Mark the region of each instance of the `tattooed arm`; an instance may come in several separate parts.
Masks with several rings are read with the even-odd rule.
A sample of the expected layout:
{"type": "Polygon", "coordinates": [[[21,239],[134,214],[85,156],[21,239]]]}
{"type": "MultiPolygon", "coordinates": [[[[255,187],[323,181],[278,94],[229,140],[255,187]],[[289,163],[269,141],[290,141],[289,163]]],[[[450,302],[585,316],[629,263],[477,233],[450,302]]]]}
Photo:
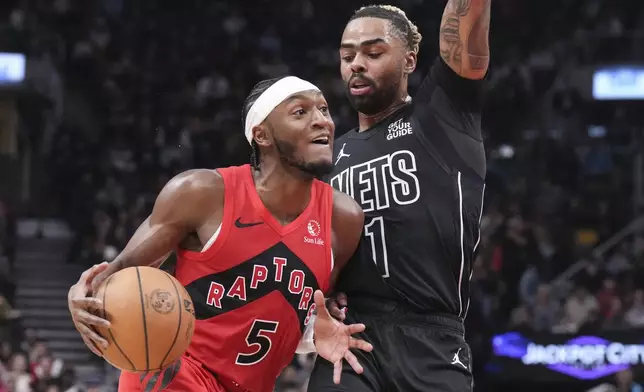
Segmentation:
{"type": "Polygon", "coordinates": [[[478,80],[484,77],[488,68],[490,55],[488,38],[489,34],[491,0],[448,0],[442,19],[440,30],[440,54],[442,58],[456,73],[465,78],[478,80]]]}

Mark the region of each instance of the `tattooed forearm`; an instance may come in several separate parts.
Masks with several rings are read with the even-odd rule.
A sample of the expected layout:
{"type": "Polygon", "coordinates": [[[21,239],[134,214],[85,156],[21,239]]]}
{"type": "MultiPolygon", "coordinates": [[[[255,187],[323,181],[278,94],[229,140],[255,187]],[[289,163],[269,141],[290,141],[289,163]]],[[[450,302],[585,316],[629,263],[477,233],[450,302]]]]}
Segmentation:
{"type": "Polygon", "coordinates": [[[448,4],[449,12],[446,10],[441,23],[440,36],[441,43],[440,48],[440,53],[445,62],[451,63],[460,68],[462,61],[462,57],[463,41],[460,34],[461,18],[465,16],[469,13],[471,6],[471,0],[451,0],[448,4]]]}
{"type": "Polygon", "coordinates": [[[459,30],[460,26],[460,21],[457,15],[453,14],[444,16],[442,26],[440,32],[440,38],[441,42],[440,49],[440,55],[446,63],[453,63],[460,68],[462,59],[462,51],[463,43],[461,39],[459,30]]]}
{"type": "Polygon", "coordinates": [[[485,0],[485,3],[482,14],[477,18],[468,37],[468,46],[467,50],[470,66],[471,69],[476,71],[487,70],[489,63],[490,54],[489,47],[489,38],[490,16],[491,9],[490,4],[490,0],[485,0]]]}
{"type": "Polygon", "coordinates": [[[489,64],[489,50],[488,39],[490,19],[490,6],[491,0],[449,0],[446,6],[440,29],[440,55],[456,72],[463,76],[477,78],[484,74],[489,64]]]}

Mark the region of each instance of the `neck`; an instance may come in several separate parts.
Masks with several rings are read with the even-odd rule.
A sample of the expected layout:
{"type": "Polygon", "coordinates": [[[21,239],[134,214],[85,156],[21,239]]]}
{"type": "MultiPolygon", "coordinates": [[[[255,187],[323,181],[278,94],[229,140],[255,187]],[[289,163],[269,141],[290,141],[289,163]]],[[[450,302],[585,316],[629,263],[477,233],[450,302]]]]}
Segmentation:
{"type": "Polygon", "coordinates": [[[409,101],[409,96],[406,90],[400,93],[394,101],[385,109],[379,113],[373,115],[369,115],[362,113],[358,112],[359,120],[359,132],[365,131],[389,116],[395,112],[409,101]]]}
{"type": "Polygon", "coordinates": [[[282,163],[271,160],[262,160],[260,171],[253,170],[253,175],[256,189],[261,201],[270,213],[281,223],[286,224],[296,219],[305,209],[310,199],[313,177],[303,172],[296,168],[285,167],[282,163]]]}

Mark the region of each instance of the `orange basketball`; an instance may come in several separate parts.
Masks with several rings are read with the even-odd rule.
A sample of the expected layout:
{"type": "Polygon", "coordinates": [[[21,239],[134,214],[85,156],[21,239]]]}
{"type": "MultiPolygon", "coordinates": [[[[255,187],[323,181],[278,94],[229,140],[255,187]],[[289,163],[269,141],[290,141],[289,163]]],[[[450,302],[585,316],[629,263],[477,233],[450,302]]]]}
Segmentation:
{"type": "Polygon", "coordinates": [[[195,320],[193,303],[189,295],[181,284],[169,274],[156,268],[148,267],[130,267],[113,274],[100,285],[95,296],[103,301],[103,308],[98,315],[112,322],[110,329],[100,328],[96,329],[109,343],[109,347],[103,350],[103,357],[115,367],[128,372],[146,372],[160,370],[176,361],[186,350],[191,340],[194,330],[195,320]]]}

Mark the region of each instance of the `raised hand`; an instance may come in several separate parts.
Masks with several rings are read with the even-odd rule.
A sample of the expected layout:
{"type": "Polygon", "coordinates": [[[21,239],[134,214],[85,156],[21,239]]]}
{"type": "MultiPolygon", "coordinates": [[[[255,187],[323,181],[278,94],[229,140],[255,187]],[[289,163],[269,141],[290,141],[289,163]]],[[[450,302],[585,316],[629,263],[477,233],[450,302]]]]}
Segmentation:
{"type": "Polygon", "coordinates": [[[342,360],[346,360],[356,373],[362,373],[363,369],[355,355],[349,349],[358,349],[364,351],[369,352],[374,348],[371,344],[361,339],[351,336],[365,330],[365,324],[356,324],[346,325],[334,318],[326,307],[323,293],[318,289],[314,294],[314,299],[316,306],[317,314],[314,326],[314,340],[317,353],[322,357],[334,365],[333,379],[336,384],[340,384],[342,369],[342,360]]]}

